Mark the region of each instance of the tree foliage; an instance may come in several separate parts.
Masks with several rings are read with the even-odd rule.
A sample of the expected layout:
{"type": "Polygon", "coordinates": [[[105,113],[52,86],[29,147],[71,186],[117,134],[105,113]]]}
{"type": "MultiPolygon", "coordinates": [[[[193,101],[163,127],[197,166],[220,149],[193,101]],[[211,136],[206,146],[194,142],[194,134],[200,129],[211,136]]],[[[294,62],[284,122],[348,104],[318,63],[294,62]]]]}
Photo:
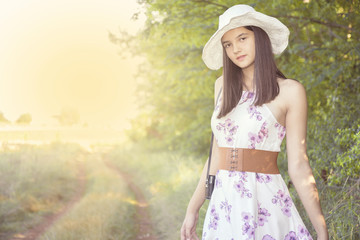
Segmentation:
{"type": "Polygon", "coordinates": [[[0,113],[0,124],[9,124],[10,122],[4,115],[1,111],[0,113]]]}
{"type": "Polygon", "coordinates": [[[32,119],[32,118],[31,114],[27,113],[23,114],[22,113],[16,121],[16,124],[20,124],[27,125],[31,123],[32,119]]]}
{"type": "Polygon", "coordinates": [[[78,111],[75,109],[70,107],[66,107],[62,109],[60,114],[58,115],[54,115],[53,117],[59,121],[60,125],[65,126],[70,126],[78,124],[80,120],[80,116],[78,111]]]}

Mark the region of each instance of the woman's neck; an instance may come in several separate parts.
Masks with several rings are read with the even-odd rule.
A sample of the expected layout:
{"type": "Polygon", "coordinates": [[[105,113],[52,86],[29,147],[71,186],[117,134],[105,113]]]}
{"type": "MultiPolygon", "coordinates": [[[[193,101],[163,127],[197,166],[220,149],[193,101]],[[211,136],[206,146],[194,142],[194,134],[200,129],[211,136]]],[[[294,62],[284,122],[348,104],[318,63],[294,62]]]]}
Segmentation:
{"type": "Polygon", "coordinates": [[[254,69],[252,68],[244,68],[246,69],[242,69],[243,75],[243,88],[248,91],[252,91],[254,90],[254,86],[253,82],[254,78],[254,69]]]}

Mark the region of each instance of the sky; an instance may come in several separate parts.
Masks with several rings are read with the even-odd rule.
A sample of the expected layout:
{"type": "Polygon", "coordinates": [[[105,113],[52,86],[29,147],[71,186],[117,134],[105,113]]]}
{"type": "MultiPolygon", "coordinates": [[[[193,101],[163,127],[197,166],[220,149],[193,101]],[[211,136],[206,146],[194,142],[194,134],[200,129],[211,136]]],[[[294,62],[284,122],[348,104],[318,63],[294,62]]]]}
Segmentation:
{"type": "Polygon", "coordinates": [[[80,122],[96,126],[109,126],[119,128],[129,128],[129,119],[136,117],[135,75],[140,59],[129,57],[125,59],[119,55],[120,48],[109,41],[108,32],[119,33],[119,29],[134,34],[140,30],[144,21],[143,15],[137,22],[131,19],[132,15],[142,8],[133,0],[0,0],[0,110],[8,120],[15,121],[21,114],[28,113],[32,114],[32,125],[48,126],[57,123],[53,116],[60,114],[61,110],[65,108],[76,109],[80,115],[80,122]]]}

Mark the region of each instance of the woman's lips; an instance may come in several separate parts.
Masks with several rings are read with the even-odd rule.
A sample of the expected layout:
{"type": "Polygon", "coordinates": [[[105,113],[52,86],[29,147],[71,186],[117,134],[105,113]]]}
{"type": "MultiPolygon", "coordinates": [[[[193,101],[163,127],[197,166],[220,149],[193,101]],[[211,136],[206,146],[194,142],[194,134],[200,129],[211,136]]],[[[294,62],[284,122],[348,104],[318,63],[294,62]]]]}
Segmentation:
{"type": "Polygon", "coordinates": [[[245,60],[243,59],[247,56],[246,55],[242,55],[236,58],[239,62],[240,61],[245,60]]]}

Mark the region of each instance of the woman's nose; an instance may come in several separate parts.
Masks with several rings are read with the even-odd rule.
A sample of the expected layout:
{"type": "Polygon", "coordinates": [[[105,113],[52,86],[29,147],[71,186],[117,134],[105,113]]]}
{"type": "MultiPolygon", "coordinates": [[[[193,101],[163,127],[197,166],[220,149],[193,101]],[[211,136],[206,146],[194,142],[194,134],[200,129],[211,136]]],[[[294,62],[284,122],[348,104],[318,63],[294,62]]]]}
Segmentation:
{"type": "Polygon", "coordinates": [[[234,43],[233,48],[233,52],[236,53],[241,51],[241,47],[239,43],[234,43]]]}

